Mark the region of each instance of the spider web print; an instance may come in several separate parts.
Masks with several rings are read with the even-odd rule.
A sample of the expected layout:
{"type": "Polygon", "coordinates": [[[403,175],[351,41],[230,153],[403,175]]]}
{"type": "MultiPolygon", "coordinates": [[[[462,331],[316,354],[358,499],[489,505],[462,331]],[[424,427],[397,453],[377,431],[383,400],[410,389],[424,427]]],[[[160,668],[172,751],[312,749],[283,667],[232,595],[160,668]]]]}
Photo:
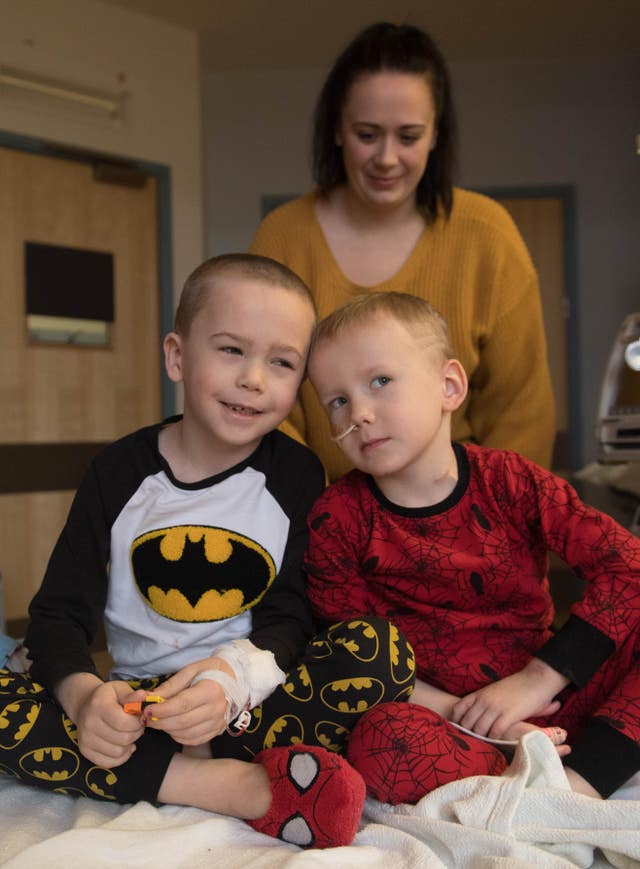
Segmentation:
{"type": "Polygon", "coordinates": [[[329,490],[311,523],[311,553],[307,565],[311,598],[322,618],[342,618],[345,612],[373,612],[394,622],[407,636],[415,650],[421,676],[454,693],[466,693],[523,666],[552,620],[551,600],[536,564],[545,562],[544,555],[513,566],[512,545],[500,516],[496,518],[474,501],[465,508],[427,517],[408,518],[382,510],[367,491],[351,492],[348,482],[329,490]]]}
{"type": "Polygon", "coordinates": [[[591,674],[612,670],[606,681],[593,677],[568,705],[574,727],[612,694],[601,714],[640,740],[640,678],[623,679],[632,662],[640,657],[640,542],[607,516],[583,505],[570,485],[514,453],[466,446],[470,470],[468,487],[459,501],[443,510],[393,511],[379,503],[363,475],[353,471],[325,492],[311,516],[308,562],[309,594],[316,614],[333,621],[360,613],[374,613],[392,621],[407,637],[415,650],[418,678],[460,696],[520,670],[550,637],[554,612],[546,575],[548,550],[555,551],[586,584],[584,598],[571,610],[590,632],[588,642],[565,647],[591,674]],[[629,642],[634,650],[632,657],[609,656],[629,642]]]}
{"type": "Polygon", "coordinates": [[[506,758],[494,746],[460,733],[442,718],[429,710],[409,704],[388,703],[380,705],[363,716],[353,730],[346,756],[364,778],[370,793],[381,801],[396,804],[402,802],[414,803],[427,793],[448,782],[475,775],[499,775],[507,766],[506,758]]]}

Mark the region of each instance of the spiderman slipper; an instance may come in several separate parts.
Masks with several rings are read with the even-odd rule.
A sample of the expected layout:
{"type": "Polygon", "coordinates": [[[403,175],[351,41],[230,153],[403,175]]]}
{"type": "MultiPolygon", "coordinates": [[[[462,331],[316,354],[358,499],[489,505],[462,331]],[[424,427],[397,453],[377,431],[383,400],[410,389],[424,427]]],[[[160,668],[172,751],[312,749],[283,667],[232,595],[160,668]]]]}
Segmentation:
{"type": "Polygon", "coordinates": [[[451,781],[477,775],[500,775],[508,765],[505,755],[493,745],[477,737],[462,732],[442,717],[427,708],[405,702],[391,702],[376,706],[361,717],[352,731],[346,753],[347,758],[364,779],[369,793],[382,802],[393,804],[406,803],[413,804],[432,790],[451,781]]]}
{"type": "Polygon", "coordinates": [[[262,764],[269,778],[272,795],[272,801],[268,811],[262,818],[247,822],[258,831],[304,848],[324,848],[350,845],[357,831],[365,798],[366,789],[362,777],[342,757],[317,746],[296,745],[262,750],[253,760],[262,764]]]}

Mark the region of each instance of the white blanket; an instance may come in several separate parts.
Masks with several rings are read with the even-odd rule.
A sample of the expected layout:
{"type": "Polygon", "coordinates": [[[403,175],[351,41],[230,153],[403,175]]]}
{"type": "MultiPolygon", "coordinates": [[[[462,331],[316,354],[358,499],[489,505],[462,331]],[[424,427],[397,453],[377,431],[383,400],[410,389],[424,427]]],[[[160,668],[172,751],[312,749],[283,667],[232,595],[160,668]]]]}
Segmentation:
{"type": "Polygon", "coordinates": [[[474,777],[441,787],[414,806],[391,806],[367,799],[360,830],[350,848],[304,851],[257,833],[244,822],[190,808],[165,805],[158,809],[146,803],[124,806],[42,792],[0,775],[0,863],[8,869],[71,869],[75,867],[179,869],[219,866],[229,869],[267,869],[271,867],[331,867],[335,869],[414,869],[419,866],[428,869],[515,869],[613,866],[622,869],[640,866],[640,774],[607,801],[599,801],[577,795],[570,791],[561,763],[547,738],[536,732],[525,735],[507,772],[501,777],[474,777]]]}

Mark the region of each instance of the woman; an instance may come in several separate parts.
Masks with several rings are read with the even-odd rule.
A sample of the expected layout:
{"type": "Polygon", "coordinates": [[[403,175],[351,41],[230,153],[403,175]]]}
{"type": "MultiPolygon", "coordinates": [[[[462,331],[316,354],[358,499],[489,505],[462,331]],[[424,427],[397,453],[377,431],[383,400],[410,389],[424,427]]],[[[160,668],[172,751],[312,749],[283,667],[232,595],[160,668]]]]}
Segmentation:
{"type": "MultiPolygon", "coordinates": [[[[269,213],[258,229],[250,250],[284,262],[311,287],[321,318],[361,291],[399,290],[427,298],[448,320],[453,348],[470,375],[469,396],[454,418],[453,439],[517,450],[544,466],[549,466],[554,434],[554,406],[548,367],[537,276],[523,240],[505,209],[490,199],[452,186],[456,129],[448,70],[438,48],[427,34],[412,26],[377,23],[363,30],[338,57],[320,93],[314,116],[313,167],[316,190],[269,213]]],[[[331,439],[325,416],[310,385],[303,386],[300,406],[292,420],[325,464],[330,478],[335,479],[349,467],[331,439]]]]}

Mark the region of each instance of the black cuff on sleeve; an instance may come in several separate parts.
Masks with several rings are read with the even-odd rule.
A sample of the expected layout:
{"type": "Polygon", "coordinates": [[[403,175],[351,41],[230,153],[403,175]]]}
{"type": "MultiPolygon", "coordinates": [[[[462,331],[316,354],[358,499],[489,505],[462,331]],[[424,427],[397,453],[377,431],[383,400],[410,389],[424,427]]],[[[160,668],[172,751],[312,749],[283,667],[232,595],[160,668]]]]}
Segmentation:
{"type": "Polygon", "coordinates": [[[616,647],[614,642],[599,630],[576,616],[571,615],[563,627],[540,648],[534,654],[554,669],[568,678],[576,687],[580,688],[586,685],[595,672],[613,653],[616,647]]]}
{"type": "Polygon", "coordinates": [[[583,777],[606,799],[640,769],[640,746],[628,737],[609,725],[601,718],[593,718],[588,723],[574,746],[571,753],[566,759],[565,764],[583,777]]]}
{"type": "Polygon", "coordinates": [[[279,668],[285,673],[298,660],[304,651],[308,640],[301,630],[296,630],[295,634],[281,625],[277,634],[278,628],[262,628],[252,633],[249,637],[250,641],[259,649],[272,652],[279,668]]]}

